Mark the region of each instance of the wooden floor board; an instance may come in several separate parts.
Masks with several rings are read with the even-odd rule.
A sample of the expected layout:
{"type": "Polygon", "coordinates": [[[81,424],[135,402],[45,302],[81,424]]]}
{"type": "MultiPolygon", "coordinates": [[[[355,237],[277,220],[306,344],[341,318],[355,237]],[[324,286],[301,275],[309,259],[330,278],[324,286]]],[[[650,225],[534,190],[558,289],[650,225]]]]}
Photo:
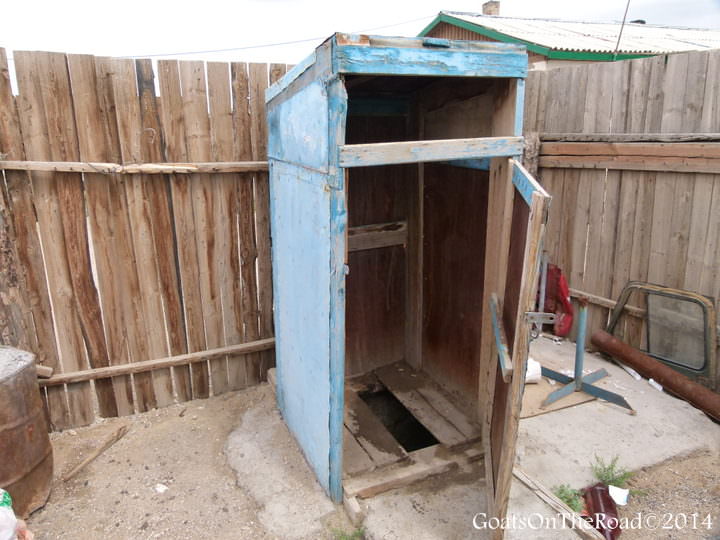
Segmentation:
{"type": "Polygon", "coordinates": [[[368,454],[358,442],[348,428],[345,426],[343,434],[343,471],[345,475],[353,476],[373,470],[375,466],[372,460],[368,454]]]}
{"type": "Polygon", "coordinates": [[[377,467],[396,462],[407,457],[407,454],[368,406],[355,392],[346,389],[345,396],[345,425],[360,445],[367,453],[377,467]]]}
{"type": "Polygon", "coordinates": [[[477,433],[465,418],[449,401],[426,375],[415,371],[406,364],[401,362],[379,368],[375,372],[381,381],[397,398],[435,437],[438,441],[448,446],[454,446],[465,442],[477,433]],[[438,409],[454,419],[454,423],[441,413],[438,409]],[[461,429],[466,429],[466,435],[461,429]]]}

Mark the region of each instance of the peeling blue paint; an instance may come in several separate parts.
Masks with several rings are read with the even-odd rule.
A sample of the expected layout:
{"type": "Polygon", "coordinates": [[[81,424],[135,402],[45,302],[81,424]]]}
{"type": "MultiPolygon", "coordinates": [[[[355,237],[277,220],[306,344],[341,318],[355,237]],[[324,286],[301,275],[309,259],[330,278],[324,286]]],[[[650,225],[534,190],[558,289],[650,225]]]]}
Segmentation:
{"type": "Polygon", "coordinates": [[[330,407],[329,331],[331,278],[328,269],[331,264],[331,193],[326,187],[325,175],[296,165],[273,161],[271,179],[271,216],[274,283],[278,405],[285,420],[325,490],[330,490],[329,461],[330,432],[328,426],[330,407]]]}
{"type": "Polygon", "coordinates": [[[485,52],[439,49],[417,49],[394,47],[374,47],[350,45],[336,46],[337,70],[341,73],[385,75],[415,75],[481,77],[525,78],[527,72],[527,56],[519,52],[485,52]]]}
{"type": "Polygon", "coordinates": [[[534,183],[530,176],[513,162],[512,180],[514,185],[525,201],[530,207],[532,203],[532,195],[536,190],[534,183]]]}
{"type": "MultiPolygon", "coordinates": [[[[348,218],[347,213],[345,181],[345,170],[337,165],[337,152],[332,152],[329,167],[331,174],[328,182],[333,188],[330,197],[330,294],[329,348],[330,390],[329,402],[330,406],[329,425],[330,438],[329,457],[329,489],[331,498],[336,502],[343,502],[342,476],[344,405],[345,339],[346,232],[348,218]]],[[[344,85],[339,78],[335,78],[327,84],[327,94],[329,102],[329,130],[328,135],[329,147],[334,148],[344,145],[347,109],[347,96],[344,85]]]]}
{"type": "Polygon", "coordinates": [[[323,82],[315,81],[276,106],[270,107],[268,111],[268,127],[269,131],[268,156],[277,160],[304,165],[322,171],[327,171],[328,163],[328,100],[323,82]]]}

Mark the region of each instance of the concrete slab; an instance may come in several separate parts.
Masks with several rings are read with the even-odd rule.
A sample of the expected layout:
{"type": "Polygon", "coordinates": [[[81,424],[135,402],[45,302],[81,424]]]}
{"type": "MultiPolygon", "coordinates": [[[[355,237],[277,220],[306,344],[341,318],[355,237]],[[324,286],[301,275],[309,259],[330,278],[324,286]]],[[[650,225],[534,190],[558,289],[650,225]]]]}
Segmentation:
{"type": "Polygon", "coordinates": [[[284,423],[275,405],[275,396],[269,385],[261,385],[257,391],[261,397],[254,406],[243,414],[239,425],[229,436],[225,446],[225,453],[228,463],[234,470],[237,477],[237,485],[252,497],[258,507],[257,515],[261,524],[273,537],[287,539],[312,539],[328,536],[328,532],[333,530],[352,531],[353,529],[340,506],[334,505],[326,495],[314,477],[297,444],[284,423]]]}
{"type": "MultiPolygon", "coordinates": [[[[594,354],[586,354],[586,372],[604,367],[610,375],[598,385],[624,396],[637,411],[636,415],[599,400],[521,420],[516,462],[529,474],[549,488],[564,483],[579,488],[593,481],[590,466],[596,454],[608,460],[617,455],[621,466],[635,470],[704,448],[720,450],[720,427],[690,405],[654,389],[644,380],[636,381],[622,369],[594,354]]],[[[317,538],[329,529],[328,520],[338,520],[338,509],[327,500],[276,410],[270,388],[262,391],[263,399],[243,415],[241,424],[229,438],[226,448],[228,461],[238,475],[238,484],[257,502],[259,521],[270,534],[285,538],[317,538]]],[[[374,539],[422,539],[489,538],[489,530],[475,528],[482,524],[487,505],[482,467],[476,463],[439,477],[434,477],[401,489],[391,491],[360,502],[367,517],[363,525],[366,537],[374,539]]],[[[506,539],[568,539],[578,537],[533,493],[514,478],[510,496],[509,515],[511,527],[506,530],[506,539]]],[[[574,361],[574,343],[564,342],[559,344],[542,337],[531,344],[531,356],[553,369],[570,372],[574,361]]],[[[340,528],[346,531],[354,530],[347,520],[339,520],[340,528]]]]}
{"type": "MultiPolygon", "coordinates": [[[[617,455],[623,467],[635,470],[704,448],[720,450],[720,428],[703,413],[686,402],[654,389],[643,379],[638,382],[620,367],[596,354],[585,353],[585,372],[605,368],[610,375],[598,382],[598,386],[622,395],[638,413],[632,416],[624,409],[600,400],[593,401],[521,421],[517,452],[517,462],[538,480],[549,487],[565,483],[580,488],[593,480],[590,464],[597,455],[607,460],[617,455]]],[[[575,344],[567,341],[557,344],[545,337],[540,337],[531,344],[531,356],[546,366],[571,370],[574,364],[575,344]]]]}
{"type": "MultiPolygon", "coordinates": [[[[476,515],[486,511],[487,503],[485,497],[484,474],[481,467],[476,466],[460,471],[430,478],[402,489],[388,492],[361,502],[366,508],[365,532],[368,539],[379,540],[438,540],[468,538],[476,538],[481,539],[490,537],[487,531],[475,529],[473,525],[473,519],[476,515]]],[[[482,515],[477,522],[482,523],[482,515]]]]}

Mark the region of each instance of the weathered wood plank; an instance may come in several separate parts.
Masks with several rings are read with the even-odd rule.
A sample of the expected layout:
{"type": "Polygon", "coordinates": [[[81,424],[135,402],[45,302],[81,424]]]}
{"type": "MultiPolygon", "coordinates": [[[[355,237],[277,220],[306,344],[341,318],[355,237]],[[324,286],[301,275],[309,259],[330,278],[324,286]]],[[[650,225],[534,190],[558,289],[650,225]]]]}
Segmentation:
{"type": "MultiPolygon", "coordinates": [[[[551,142],[576,143],[584,142],[591,143],[595,142],[618,143],[667,143],[716,142],[720,142],[720,133],[714,133],[708,130],[708,132],[698,133],[661,133],[657,132],[633,133],[603,133],[593,132],[573,133],[565,132],[561,133],[543,132],[539,133],[542,143],[551,142]]],[[[649,114],[646,110],[636,121],[640,125],[649,114]]],[[[640,112],[631,110],[634,115],[640,112]]],[[[648,98],[644,97],[639,99],[645,100],[648,98]]]]}
{"type": "Polygon", "coordinates": [[[353,227],[348,229],[348,251],[358,251],[386,247],[396,245],[405,245],[408,240],[407,222],[394,222],[392,223],[387,223],[353,227]]]}
{"type": "Polygon", "coordinates": [[[703,158],[720,158],[720,142],[695,143],[691,142],[657,142],[653,143],[643,142],[542,142],[540,149],[541,155],[546,156],[556,155],[563,156],[625,156],[703,158]]]}
{"type": "MultiPolygon", "coordinates": [[[[502,293],[506,288],[507,268],[514,196],[514,187],[512,183],[512,167],[509,159],[492,159],[489,185],[485,256],[485,266],[483,288],[483,321],[491,321],[490,300],[493,293],[502,293]]],[[[486,466],[486,480],[492,492],[493,486],[493,479],[491,463],[492,457],[489,449],[490,427],[492,418],[496,376],[498,365],[491,324],[483,324],[481,330],[478,414],[478,418],[481,423],[488,462],[486,466]]]]}
{"type": "MultiPolygon", "coordinates": [[[[260,172],[254,175],[255,223],[257,255],[258,321],[260,337],[270,337],[273,333],[273,295],[270,232],[270,199],[268,174],[260,172]]],[[[266,114],[264,97],[268,84],[267,64],[250,64],[248,81],[250,116],[252,120],[251,137],[252,159],[257,160],[267,159],[267,145],[268,139],[266,114]]],[[[260,355],[260,381],[265,379],[267,369],[274,365],[273,353],[268,352],[260,355]]]]}
{"type": "MultiPolygon", "coordinates": [[[[148,358],[159,358],[167,355],[167,342],[155,250],[153,244],[152,227],[146,187],[147,178],[142,175],[125,178],[125,193],[130,224],[132,246],[138,281],[142,314],[144,320],[136,353],[132,355],[133,361],[148,358]]],[[[112,79],[118,127],[119,142],[122,161],[131,163],[142,162],[143,132],[140,105],[137,92],[137,78],[134,60],[117,59],[112,61],[113,73],[112,79]]],[[[134,377],[136,404],[138,411],[142,412],[158,407],[158,396],[161,404],[167,404],[171,393],[168,374],[164,372],[156,385],[151,373],[141,373],[134,377]]]]}
{"type": "MultiPolygon", "coordinates": [[[[103,180],[98,175],[87,173],[85,177],[85,194],[87,201],[88,222],[93,244],[93,251],[107,343],[109,365],[129,362],[123,329],[125,320],[121,298],[123,266],[121,251],[112,239],[120,226],[116,223],[113,208],[118,202],[111,199],[110,183],[116,183],[115,179],[103,180]]],[[[84,55],[68,55],[68,65],[72,86],[75,120],[78,130],[79,158],[90,160],[112,160],[109,131],[111,128],[101,104],[102,90],[99,84],[94,57],[84,55]]],[[[112,380],[114,390],[116,413],[121,416],[133,413],[133,400],[130,377],[120,377],[112,380]]]]}
{"type": "Polygon", "coordinates": [[[340,166],[345,167],[351,167],[452,160],[491,157],[512,156],[522,154],[522,137],[486,137],[484,138],[454,139],[437,140],[344,145],[340,149],[340,166]]]}
{"type": "Polygon", "coordinates": [[[401,363],[382,367],[374,371],[379,379],[416,418],[442,443],[448,446],[453,446],[468,441],[468,437],[456,423],[460,424],[471,436],[475,437],[479,436],[479,430],[472,427],[463,414],[443,396],[441,391],[435,386],[427,376],[413,370],[406,364],[401,363]]]}
{"type": "Polygon", "coordinates": [[[110,162],[86,161],[40,161],[0,160],[0,169],[7,170],[41,171],[50,172],[69,172],[86,173],[102,175],[121,174],[147,174],[151,175],[170,174],[219,173],[231,173],[265,171],[269,168],[267,161],[220,161],[185,163],[140,163],[124,165],[110,162]]]}
{"type": "Polygon", "coordinates": [[[587,523],[582,516],[571,509],[562,501],[544,486],[530,477],[519,467],[513,468],[513,475],[530,489],[540,498],[544,501],[564,519],[567,521],[568,526],[573,528],[579,536],[586,539],[599,540],[605,537],[587,523]]]}
{"type": "Polygon", "coordinates": [[[367,453],[377,467],[391,464],[407,457],[407,454],[367,405],[355,392],[346,389],[345,396],[345,415],[344,424],[367,453]]]}
{"type": "Polygon", "coordinates": [[[524,384],[529,342],[529,329],[524,314],[533,308],[537,292],[539,268],[538,261],[544,228],[546,206],[549,202],[549,197],[539,192],[534,194],[528,221],[523,258],[523,266],[512,347],[512,361],[514,369],[510,390],[507,397],[508,401],[502,436],[502,449],[499,456],[493,456],[493,461],[499,457],[496,467],[497,475],[494,486],[495,494],[492,514],[502,516],[506,515],[509,496],[518,430],[519,419],[522,402],[522,388],[524,384]]]}
{"type": "Polygon", "coordinates": [[[369,471],[375,468],[374,464],[367,453],[357,441],[347,427],[344,427],[343,434],[343,474],[352,476],[369,471]]]}
{"type": "MultiPolygon", "coordinates": [[[[32,173],[33,191],[49,286],[60,357],[60,369],[67,372],[87,366],[80,324],[65,245],[65,233],[59,199],[58,180],[52,173],[32,173]]],[[[51,60],[48,53],[34,53],[18,52],[14,55],[19,88],[18,109],[26,156],[31,159],[43,160],[56,158],[57,148],[53,151],[49,139],[49,120],[45,111],[45,99],[53,100],[54,89],[47,79],[51,60]]],[[[67,426],[79,426],[89,424],[93,419],[90,396],[90,389],[88,383],[77,383],[67,387],[69,419],[54,416],[52,402],[49,403],[51,420],[57,429],[62,422],[67,426]]],[[[71,182],[78,179],[63,179],[71,182]]]]}
{"type": "MultiPolygon", "coordinates": [[[[202,351],[206,348],[200,285],[193,204],[191,189],[192,178],[185,175],[171,175],[170,180],[175,232],[177,243],[177,254],[182,291],[182,296],[186,327],[188,352],[202,351]]],[[[162,99],[161,118],[167,158],[172,160],[185,161],[188,155],[185,138],[185,122],[178,61],[158,61],[159,79],[162,99]]],[[[195,397],[205,397],[209,396],[208,367],[206,363],[199,362],[192,365],[185,374],[183,368],[175,369],[177,398],[182,401],[195,397]]]]}
{"type": "Polygon", "coordinates": [[[612,169],[619,170],[654,171],[670,171],[688,173],[715,173],[718,169],[718,163],[717,158],[697,158],[667,157],[632,155],[595,155],[591,156],[559,155],[545,156],[541,155],[539,159],[539,167],[548,168],[612,169]]]}
{"type": "MultiPolygon", "coordinates": [[[[258,296],[256,267],[257,253],[255,217],[255,196],[253,192],[254,177],[250,174],[240,176],[236,187],[237,229],[239,256],[239,290],[235,291],[236,299],[243,330],[243,340],[253,340],[259,338],[258,296]]],[[[235,132],[235,153],[237,159],[250,159],[253,155],[251,130],[254,122],[251,113],[249,100],[250,94],[247,63],[232,63],[231,68],[231,78],[233,109],[233,121],[235,132]]],[[[262,359],[260,354],[248,356],[242,369],[238,369],[236,373],[231,373],[231,381],[235,380],[238,387],[255,384],[261,380],[260,373],[262,359]]]]}
{"type": "MultiPolygon", "coordinates": [[[[215,232],[212,228],[214,209],[212,178],[208,175],[199,174],[190,176],[190,186],[194,216],[194,234],[197,247],[197,259],[203,323],[205,331],[206,346],[211,348],[220,346],[222,342],[222,310],[219,287],[215,280],[217,273],[217,259],[215,253],[215,232]]],[[[183,61],[180,65],[180,75],[182,88],[185,137],[187,152],[189,160],[209,161],[211,155],[205,66],[203,62],[183,61]]],[[[213,379],[213,373],[209,371],[211,383],[213,379]]],[[[204,392],[197,397],[206,397],[204,392]]],[[[216,369],[215,375],[219,375],[216,369]]]]}
{"type": "Polygon", "coordinates": [[[164,358],[134,362],[126,364],[54,375],[50,378],[41,380],[40,384],[44,386],[50,386],[110,377],[117,377],[122,375],[143,373],[155,370],[197,363],[206,362],[210,359],[225,356],[229,354],[247,354],[272,349],[275,343],[274,337],[261,340],[191,353],[164,358]]]}
{"type": "MultiPolygon", "coordinates": [[[[212,179],[213,214],[211,225],[215,233],[214,254],[216,259],[214,279],[217,285],[221,301],[223,334],[222,339],[224,346],[241,342],[241,320],[233,303],[236,297],[234,288],[239,285],[236,275],[231,274],[233,266],[232,258],[238,254],[235,221],[235,187],[239,179],[238,175],[215,175],[212,179]]],[[[210,118],[211,152],[213,159],[221,160],[232,159],[234,138],[229,63],[209,62],[207,66],[209,110],[210,118]]],[[[217,395],[228,391],[231,387],[229,377],[229,362],[245,362],[244,357],[214,359],[210,363],[210,371],[213,384],[213,393],[217,395]]]]}
{"type": "MultiPolygon", "coordinates": [[[[185,325],[182,309],[179,278],[175,258],[176,247],[174,237],[168,178],[166,176],[158,177],[142,176],[144,194],[147,198],[148,211],[152,234],[152,241],[159,283],[159,293],[162,301],[164,329],[170,354],[182,354],[187,352],[185,336],[185,325]]],[[[140,118],[143,136],[141,140],[141,156],[144,161],[164,161],[166,157],[162,142],[158,103],[155,94],[155,83],[151,60],[136,60],[137,83],[140,103],[140,118]]],[[[173,379],[172,370],[156,370],[153,374],[153,378],[158,407],[162,407],[174,402],[173,379]]]]}
{"type": "MultiPolygon", "coordinates": [[[[17,256],[23,271],[18,276],[22,281],[32,317],[34,331],[29,331],[34,353],[37,355],[38,362],[58,370],[60,366],[46,275],[46,268],[43,260],[34,208],[31,176],[28,172],[5,171],[5,185],[7,192],[7,201],[11,208],[11,217],[17,256]]],[[[25,159],[25,153],[16,104],[12,94],[5,50],[0,48],[0,153],[11,159],[25,159]]],[[[69,412],[64,389],[58,388],[48,391],[46,403],[49,421],[56,429],[63,429],[70,426],[69,412]]]]}
{"type": "MultiPolygon", "coordinates": [[[[92,274],[92,264],[90,256],[83,183],[80,175],[60,173],[56,179],[65,240],[65,247],[69,273],[75,297],[77,313],[89,365],[93,368],[104,367],[109,364],[107,347],[103,328],[98,294],[92,274]]],[[[55,159],[79,159],[79,152],[73,107],[73,99],[66,57],[60,53],[47,56],[45,80],[47,90],[52,96],[44,95],[45,111],[48,122],[51,156],[55,159]]],[[[118,414],[112,383],[108,378],[95,383],[99,411],[101,416],[112,417],[118,414]]]]}
{"type": "Polygon", "coordinates": [[[450,471],[458,465],[453,461],[434,457],[429,461],[418,461],[407,466],[395,468],[389,471],[377,471],[345,482],[345,492],[353,496],[364,498],[369,498],[392,489],[396,489],[429,477],[450,471]]]}

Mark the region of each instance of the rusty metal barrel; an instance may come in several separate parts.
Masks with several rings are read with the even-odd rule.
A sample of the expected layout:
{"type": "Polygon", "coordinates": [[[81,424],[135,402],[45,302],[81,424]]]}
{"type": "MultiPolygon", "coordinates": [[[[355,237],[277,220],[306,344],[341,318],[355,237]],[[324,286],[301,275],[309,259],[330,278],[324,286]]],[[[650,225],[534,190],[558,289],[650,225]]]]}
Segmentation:
{"type": "Polygon", "coordinates": [[[44,505],[48,497],[52,480],[53,466],[52,446],[49,439],[47,423],[38,386],[34,357],[31,353],[8,347],[0,347],[0,487],[9,492],[13,500],[13,508],[17,516],[26,517],[31,512],[44,505]]]}

